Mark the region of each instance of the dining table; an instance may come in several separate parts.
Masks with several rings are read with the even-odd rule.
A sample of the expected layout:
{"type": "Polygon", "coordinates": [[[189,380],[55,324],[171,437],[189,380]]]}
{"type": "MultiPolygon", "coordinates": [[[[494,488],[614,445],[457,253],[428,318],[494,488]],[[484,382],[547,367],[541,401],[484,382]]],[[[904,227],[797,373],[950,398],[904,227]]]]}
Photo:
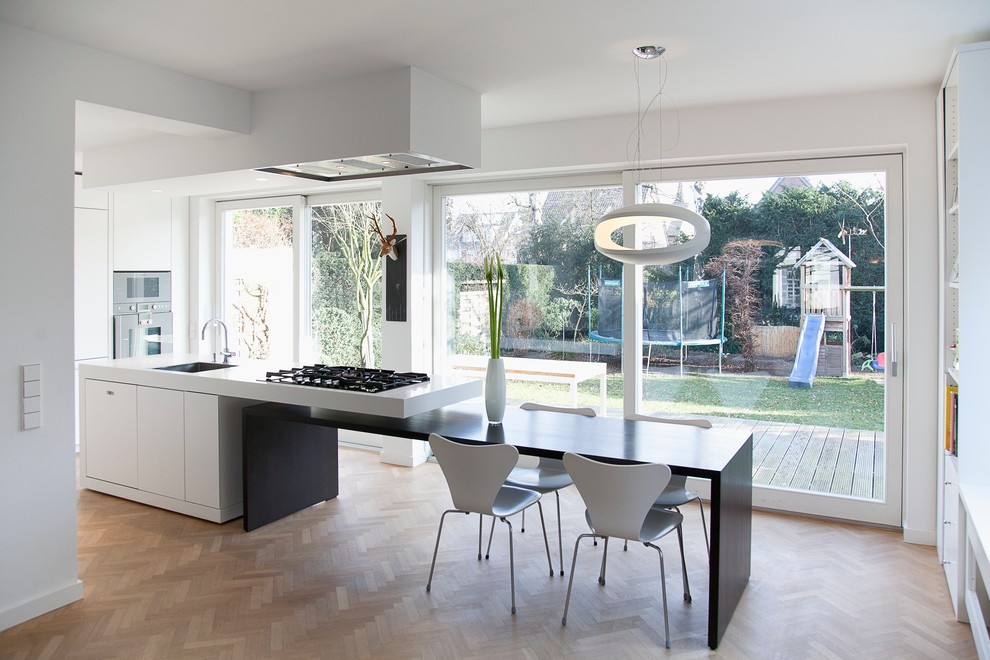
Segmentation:
{"type": "Polygon", "coordinates": [[[244,528],[247,532],[337,495],[338,429],[427,441],[431,432],[462,443],[514,445],[522,455],[559,458],[569,451],[599,460],[620,463],[664,463],[673,473],[710,481],[710,535],[707,645],[716,649],[748,584],[751,567],[752,525],[752,435],[747,429],[706,429],[688,425],[562,414],[550,411],[507,409],[501,424],[489,424],[482,404],[465,402],[402,418],[269,402],[243,408],[242,417],[244,528]]]}

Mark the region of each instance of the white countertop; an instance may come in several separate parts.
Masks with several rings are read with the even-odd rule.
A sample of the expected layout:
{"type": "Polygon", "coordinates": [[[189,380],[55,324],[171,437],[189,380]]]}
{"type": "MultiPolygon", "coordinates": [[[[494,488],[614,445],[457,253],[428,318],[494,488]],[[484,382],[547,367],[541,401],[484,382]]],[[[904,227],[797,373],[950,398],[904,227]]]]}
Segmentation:
{"type": "Polygon", "coordinates": [[[480,396],[482,392],[482,381],[445,376],[431,377],[431,381],[376,393],[334,390],[290,384],[265,382],[266,371],[276,371],[298,365],[237,359],[230,360],[234,367],[194,373],[158,370],[158,367],[196,362],[212,362],[212,357],[192,354],[171,354],[136,358],[87,360],[79,363],[79,379],[96,379],[269,402],[275,402],[394,417],[406,417],[480,396]]]}

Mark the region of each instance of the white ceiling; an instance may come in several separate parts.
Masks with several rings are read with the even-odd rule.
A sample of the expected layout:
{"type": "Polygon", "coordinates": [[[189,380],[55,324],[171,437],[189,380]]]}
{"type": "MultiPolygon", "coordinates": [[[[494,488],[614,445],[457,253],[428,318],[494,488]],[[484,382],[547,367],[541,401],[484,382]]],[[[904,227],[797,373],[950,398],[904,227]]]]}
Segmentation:
{"type": "MultiPolygon", "coordinates": [[[[742,100],[806,96],[938,84],[954,44],[990,39],[990,0],[616,0],[381,0],[346,3],[323,0],[85,0],[0,0],[0,21],[252,92],[410,65],[481,93],[484,128],[635,111],[637,105],[631,47],[654,43],[667,47],[668,80],[665,91],[679,106],[716,104],[742,100]]],[[[136,139],[154,128],[95,116],[81,122],[78,148],[136,139]]]]}

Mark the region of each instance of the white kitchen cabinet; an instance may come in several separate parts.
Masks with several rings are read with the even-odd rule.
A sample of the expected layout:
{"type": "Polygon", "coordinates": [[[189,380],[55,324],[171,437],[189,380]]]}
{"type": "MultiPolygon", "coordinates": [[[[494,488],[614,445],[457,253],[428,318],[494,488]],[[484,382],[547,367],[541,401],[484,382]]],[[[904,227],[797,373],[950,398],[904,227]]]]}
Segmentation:
{"type": "Polygon", "coordinates": [[[171,247],[172,235],[171,198],[163,195],[147,195],[114,193],[112,201],[113,243],[113,271],[167,271],[172,269],[171,247]]]}
{"type": "Polygon", "coordinates": [[[137,486],[140,490],[178,499],[185,499],[185,446],[183,433],[184,405],[183,391],[139,386],[137,390],[137,444],[138,478],[137,486]]]}
{"type": "Polygon", "coordinates": [[[108,212],[104,209],[76,208],[74,225],[74,335],[76,360],[109,357],[110,347],[111,305],[110,306],[108,212]]]}
{"type": "Polygon", "coordinates": [[[186,391],[185,397],[184,434],[186,486],[185,500],[219,509],[221,504],[219,482],[221,464],[219,446],[217,439],[219,425],[218,396],[186,391]]]}
{"type": "Polygon", "coordinates": [[[136,488],[138,483],[137,444],[137,386],[113,382],[87,379],[85,383],[85,437],[87,441],[85,456],[85,476],[128,487],[136,488]]]}
{"type": "Polygon", "coordinates": [[[236,509],[239,513],[243,499],[242,475],[241,411],[244,406],[257,403],[253,401],[192,392],[186,392],[184,426],[185,450],[186,500],[228,512],[236,509]]]}
{"type": "Polygon", "coordinates": [[[81,452],[87,467],[80,482],[83,487],[216,522],[225,522],[242,514],[241,409],[255,401],[201,393],[84,378],[83,425],[81,452]]]}

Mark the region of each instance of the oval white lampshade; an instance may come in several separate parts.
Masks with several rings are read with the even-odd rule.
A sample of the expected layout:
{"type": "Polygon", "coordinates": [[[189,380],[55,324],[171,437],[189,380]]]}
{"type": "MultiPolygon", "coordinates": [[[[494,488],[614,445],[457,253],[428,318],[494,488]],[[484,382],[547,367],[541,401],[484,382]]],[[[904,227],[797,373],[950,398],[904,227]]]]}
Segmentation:
{"type": "Polygon", "coordinates": [[[704,217],[686,208],[667,204],[636,204],[618,209],[601,217],[596,223],[594,229],[594,240],[596,249],[601,253],[620,262],[641,265],[663,265],[676,263],[697,255],[708,246],[711,236],[710,225],[704,217]],[[694,237],[686,242],[663,247],[637,249],[619,245],[610,237],[614,231],[632,225],[643,223],[652,223],[665,220],[677,220],[686,222],[694,228],[694,237]]]}

